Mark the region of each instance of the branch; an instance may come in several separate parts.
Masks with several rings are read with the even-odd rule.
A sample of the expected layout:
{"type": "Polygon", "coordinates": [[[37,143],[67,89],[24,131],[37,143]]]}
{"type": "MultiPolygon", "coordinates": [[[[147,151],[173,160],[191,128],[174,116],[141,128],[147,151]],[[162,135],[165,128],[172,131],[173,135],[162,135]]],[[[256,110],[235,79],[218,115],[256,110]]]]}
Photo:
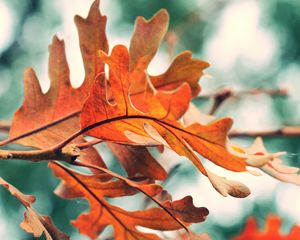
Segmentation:
{"type": "Polygon", "coordinates": [[[10,121],[2,120],[0,120],[0,131],[3,132],[8,132],[10,129],[11,124],[10,121]]]}
{"type": "Polygon", "coordinates": [[[289,127],[284,127],[280,129],[272,131],[252,131],[254,132],[248,131],[244,131],[246,132],[240,131],[233,131],[229,133],[229,136],[234,137],[255,137],[259,136],[264,137],[299,137],[300,135],[300,127],[298,126],[291,126],[289,127]]]}
{"type": "Polygon", "coordinates": [[[240,98],[241,97],[245,95],[251,95],[266,94],[272,96],[288,97],[288,93],[287,90],[283,89],[266,89],[258,88],[242,91],[235,91],[231,89],[227,89],[225,88],[213,93],[207,94],[205,94],[198,96],[198,99],[214,99],[214,103],[209,113],[211,115],[213,115],[222,104],[228,99],[232,97],[240,98]]]}
{"type": "Polygon", "coordinates": [[[23,151],[0,150],[0,159],[9,160],[7,159],[12,159],[27,160],[35,162],[46,161],[50,161],[55,160],[67,162],[69,163],[74,161],[80,154],[80,150],[76,145],[72,144],[66,146],[60,150],[50,149],[43,150],[23,151]]]}

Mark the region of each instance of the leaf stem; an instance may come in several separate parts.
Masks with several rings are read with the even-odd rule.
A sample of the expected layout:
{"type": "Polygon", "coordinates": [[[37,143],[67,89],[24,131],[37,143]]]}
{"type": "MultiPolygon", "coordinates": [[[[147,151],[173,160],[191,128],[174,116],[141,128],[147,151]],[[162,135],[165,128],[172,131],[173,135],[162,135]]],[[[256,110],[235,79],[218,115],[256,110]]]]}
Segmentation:
{"type": "Polygon", "coordinates": [[[95,139],[95,140],[87,142],[76,144],[77,147],[81,150],[83,150],[87,148],[91,147],[95,145],[103,142],[103,140],[99,139],[95,139]]]}

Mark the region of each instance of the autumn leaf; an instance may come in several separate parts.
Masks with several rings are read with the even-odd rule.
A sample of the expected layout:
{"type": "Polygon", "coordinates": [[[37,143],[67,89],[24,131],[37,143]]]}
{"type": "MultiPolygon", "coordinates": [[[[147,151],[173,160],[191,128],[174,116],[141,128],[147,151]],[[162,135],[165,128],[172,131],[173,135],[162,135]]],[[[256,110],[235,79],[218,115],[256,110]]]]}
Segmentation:
{"type": "Polygon", "coordinates": [[[47,240],[66,240],[70,238],[58,229],[55,226],[52,222],[51,218],[47,216],[41,215],[31,206],[35,201],[35,197],[31,195],[26,195],[21,192],[16,188],[1,178],[0,179],[0,185],[7,189],[13,196],[19,200],[21,204],[25,207],[26,211],[24,214],[24,221],[20,225],[22,229],[29,233],[33,234],[34,237],[40,237],[44,234],[47,240]]]}
{"type": "MultiPolygon", "coordinates": [[[[131,39],[129,51],[130,55],[130,71],[133,75],[133,71],[142,71],[147,69],[157,50],[162,40],[166,33],[169,23],[169,15],[166,10],[162,9],[155,14],[151,19],[147,20],[142,17],[137,18],[133,35],[131,39]]],[[[156,89],[165,90],[173,90],[179,87],[184,82],[188,83],[191,88],[194,97],[199,94],[200,88],[198,82],[203,74],[203,70],[209,66],[208,63],[198,59],[192,59],[192,55],[190,51],[185,51],[177,56],[165,73],[157,76],[150,76],[151,81],[156,89]]],[[[145,80],[142,78],[133,83],[131,87],[131,93],[134,95],[140,92],[144,92],[145,86],[145,80]]]]}
{"type": "Polygon", "coordinates": [[[234,238],[234,240],[271,240],[269,239],[276,240],[293,240],[300,239],[300,227],[296,225],[294,226],[288,234],[283,234],[280,229],[281,225],[281,218],[275,215],[269,215],[266,220],[266,222],[265,226],[263,230],[259,230],[257,224],[256,219],[253,217],[249,218],[244,229],[240,235],[234,238]]]}
{"type": "Polygon", "coordinates": [[[120,161],[126,170],[127,171],[129,178],[138,174],[142,174],[143,176],[148,177],[152,179],[162,180],[166,178],[167,173],[164,169],[149,152],[146,147],[134,146],[126,146],[119,144],[112,143],[108,143],[109,147],[113,153],[120,161]]]}
{"type": "MultiPolygon", "coordinates": [[[[88,95],[95,76],[104,70],[104,65],[97,55],[97,50],[109,51],[105,33],[106,17],[102,16],[98,9],[99,1],[95,1],[91,8],[90,12],[86,20],[78,16],[74,19],[78,27],[80,44],[85,70],[85,79],[82,85],[78,88],[73,88],[70,81],[68,64],[66,59],[64,43],[55,36],[49,48],[49,75],[51,83],[50,88],[46,94],[42,92],[38,79],[33,69],[27,69],[24,74],[24,85],[25,93],[23,105],[14,115],[10,132],[10,138],[13,139],[23,135],[25,136],[17,140],[17,143],[24,145],[42,149],[51,147],[61,142],[80,129],[79,116],[83,104],[88,95]],[[36,133],[26,136],[28,132],[36,131],[36,133]]],[[[104,163],[100,156],[95,149],[91,148],[82,151],[81,159],[104,167],[104,163]]],[[[73,141],[75,143],[80,143],[84,141],[81,136],[73,141]]]]}
{"type": "MultiPolygon", "coordinates": [[[[147,107],[144,101],[145,95],[145,87],[147,86],[144,72],[148,67],[156,52],[167,30],[169,22],[169,16],[166,10],[159,10],[151,19],[147,20],[142,17],[138,17],[135,24],[135,28],[131,39],[129,51],[131,61],[130,62],[131,76],[136,79],[131,86],[131,101],[141,110],[147,111],[147,107]]],[[[179,87],[184,82],[188,83],[192,90],[194,96],[198,94],[200,89],[198,82],[203,74],[203,70],[209,65],[201,60],[191,58],[191,53],[187,51],[179,55],[164,74],[157,76],[149,76],[153,85],[155,88],[173,91],[179,87]]],[[[110,143],[109,146],[114,154],[121,162],[130,176],[134,173],[139,173],[160,180],[166,178],[166,173],[151,156],[146,148],[133,146],[129,147],[110,143]],[[146,170],[145,165],[151,166],[151,170],[146,170]],[[141,154],[137,159],[137,153],[141,154]],[[125,156],[121,154],[126,153],[125,156]]],[[[157,97],[165,107],[171,107],[169,110],[177,120],[187,111],[191,99],[191,95],[188,89],[183,97],[183,91],[178,91],[178,95],[173,97],[173,105],[170,106],[170,95],[162,94],[158,93],[157,97]]]]}
{"type": "MultiPolygon", "coordinates": [[[[56,176],[63,181],[56,190],[55,193],[60,196],[67,199],[84,198],[88,200],[90,204],[90,212],[81,214],[72,224],[79,229],[80,233],[87,235],[94,240],[107,226],[112,225],[114,229],[114,239],[118,240],[129,239],[161,239],[157,236],[139,231],[136,227],[141,226],[158,230],[175,230],[183,227],[169,215],[164,209],[158,208],[152,208],[144,210],[129,212],[108,203],[105,198],[109,197],[112,198],[132,195],[136,193],[136,189],[117,180],[109,180],[101,179],[101,175],[87,175],[66,167],[57,163],[50,163],[50,167],[56,176]]],[[[194,222],[203,222],[208,213],[207,208],[196,208],[193,204],[190,196],[174,202],[167,201],[163,203],[164,207],[176,217],[187,224],[194,222]]],[[[158,194],[156,185],[151,185],[148,189],[154,195],[158,194]]]]}
{"type": "MultiPolygon", "coordinates": [[[[108,45],[105,33],[106,17],[102,16],[98,10],[99,2],[95,0],[86,19],[76,16],[75,20],[78,30],[81,50],[85,71],[85,79],[81,87],[76,89],[71,86],[68,65],[66,59],[63,41],[55,37],[49,48],[50,53],[49,60],[49,74],[51,82],[50,90],[46,94],[42,93],[36,74],[32,69],[26,70],[24,74],[25,98],[23,105],[15,114],[10,132],[10,138],[20,144],[43,149],[54,146],[63,141],[79,129],[78,115],[89,92],[92,83],[97,75],[105,70],[103,62],[96,54],[98,50],[108,51],[108,45]]],[[[146,69],[153,57],[167,29],[169,18],[168,13],[164,10],[160,10],[151,20],[147,21],[141,17],[137,20],[130,47],[130,53],[135,60],[140,63],[139,68],[146,69]],[[149,34],[150,37],[145,38],[145,34],[149,34]]],[[[194,93],[199,91],[198,81],[208,64],[199,60],[191,59],[191,52],[184,52],[176,58],[165,74],[155,77],[151,77],[155,87],[167,89],[172,91],[184,82],[188,82],[192,88],[194,93]]],[[[84,161],[93,163],[100,166],[104,166],[102,159],[92,147],[82,151],[81,157],[84,161]]],[[[176,98],[180,107],[172,108],[173,114],[177,118],[181,117],[188,107],[190,95],[186,90],[187,97],[176,98]]],[[[132,154],[130,158],[135,159],[135,152],[143,152],[148,156],[147,149],[128,149],[124,146],[117,151],[118,145],[111,144],[109,145],[114,153],[122,151],[132,154]]],[[[144,86],[142,78],[137,86],[131,86],[134,93],[133,101],[139,101],[143,96],[144,86]]],[[[165,172],[152,157],[152,165],[155,169],[157,179],[165,178],[165,172]]],[[[169,105],[169,99],[162,94],[160,100],[162,104],[169,105]]],[[[80,143],[84,141],[82,137],[78,137],[72,143],[80,143]]],[[[136,174],[144,174],[146,171],[140,172],[141,168],[135,167],[136,174]]],[[[130,170],[129,175],[134,171],[129,169],[127,164],[126,170],[130,170]]],[[[124,163],[123,159],[119,160],[124,163]]]]}
{"type": "MultiPolygon", "coordinates": [[[[131,102],[129,87],[132,77],[129,72],[130,58],[127,50],[124,46],[118,45],[112,51],[111,57],[101,51],[100,56],[110,69],[109,76],[109,80],[104,79],[106,78],[102,74],[92,87],[90,95],[84,105],[81,115],[82,133],[108,141],[130,144],[142,144],[149,145],[149,143],[160,145],[164,145],[172,149],[179,154],[188,157],[200,171],[211,179],[215,176],[207,171],[203,166],[201,162],[194,152],[195,151],[199,153],[206,158],[227,169],[234,171],[245,171],[246,164],[244,159],[232,155],[227,151],[226,146],[227,135],[232,123],[231,119],[225,118],[205,126],[198,124],[194,124],[184,128],[176,119],[168,109],[161,104],[151,86],[147,87],[146,97],[144,100],[148,109],[147,113],[138,110],[131,102]],[[113,96],[113,102],[108,101],[107,96],[113,96]],[[110,89],[106,88],[106,81],[109,81],[110,89]],[[137,141],[137,137],[142,141],[137,141]]],[[[214,188],[229,186],[224,190],[235,197],[244,197],[249,194],[249,190],[238,182],[238,189],[245,192],[232,190],[235,186],[237,182],[226,181],[224,178],[215,178],[215,182],[221,180],[222,184],[214,184],[214,188]]],[[[163,95],[168,95],[171,104],[174,96],[178,92],[172,93],[159,92],[163,95]]],[[[185,92],[190,90],[183,85],[177,91],[185,92]]]]}
{"type": "Polygon", "coordinates": [[[235,147],[237,155],[248,155],[247,164],[250,166],[255,167],[261,170],[271,176],[283,182],[292,183],[300,186],[300,181],[299,168],[295,167],[288,166],[283,164],[281,159],[279,157],[286,154],[285,152],[280,152],[272,154],[268,152],[264,145],[262,138],[257,137],[251,146],[247,148],[235,147]],[[240,152],[240,154],[237,153],[240,152]]]}
{"type": "Polygon", "coordinates": [[[180,232],[178,234],[178,239],[185,240],[212,240],[212,239],[207,233],[203,233],[199,234],[191,232],[192,233],[180,232]]]}
{"type": "Polygon", "coordinates": [[[214,116],[202,113],[193,103],[190,103],[188,110],[187,110],[183,116],[183,119],[184,125],[188,126],[193,124],[194,123],[199,123],[202,125],[206,125],[216,120],[216,119],[214,116]]]}

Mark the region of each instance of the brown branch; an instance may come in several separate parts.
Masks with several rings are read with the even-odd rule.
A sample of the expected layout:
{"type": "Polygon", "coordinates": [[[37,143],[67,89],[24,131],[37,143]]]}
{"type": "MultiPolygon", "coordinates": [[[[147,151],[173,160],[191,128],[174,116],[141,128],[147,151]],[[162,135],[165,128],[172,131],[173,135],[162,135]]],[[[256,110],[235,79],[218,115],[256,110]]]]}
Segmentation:
{"type": "Polygon", "coordinates": [[[251,95],[266,94],[272,96],[288,97],[288,93],[287,90],[283,89],[267,89],[257,88],[248,90],[240,91],[235,91],[231,89],[227,89],[225,88],[213,93],[205,94],[199,96],[198,99],[213,99],[214,101],[213,105],[209,113],[209,114],[213,115],[228,98],[234,97],[239,98],[245,95],[251,95]]]}
{"type": "Polygon", "coordinates": [[[80,154],[80,150],[76,145],[72,144],[70,144],[60,150],[49,149],[43,150],[24,151],[20,151],[0,150],[0,159],[2,159],[6,160],[11,159],[26,160],[35,162],[46,161],[50,161],[55,160],[67,162],[69,163],[74,161],[80,154]]]}
{"type": "Polygon", "coordinates": [[[224,88],[215,92],[206,94],[199,95],[197,98],[202,99],[200,98],[207,99],[221,97],[225,97],[225,98],[233,96],[238,97],[240,97],[244,95],[249,95],[266,94],[272,96],[281,96],[285,97],[288,96],[288,91],[285,89],[270,89],[256,88],[248,90],[240,91],[236,91],[228,88],[224,88]]]}
{"type": "Polygon", "coordinates": [[[0,120],[0,131],[3,132],[8,132],[10,128],[11,124],[10,121],[2,120],[0,120]]]}
{"type": "Polygon", "coordinates": [[[284,127],[280,129],[272,131],[252,131],[254,132],[248,131],[244,131],[246,132],[240,131],[233,131],[228,134],[232,137],[255,137],[259,136],[264,137],[300,137],[300,127],[296,126],[291,126],[289,127],[284,127]]]}

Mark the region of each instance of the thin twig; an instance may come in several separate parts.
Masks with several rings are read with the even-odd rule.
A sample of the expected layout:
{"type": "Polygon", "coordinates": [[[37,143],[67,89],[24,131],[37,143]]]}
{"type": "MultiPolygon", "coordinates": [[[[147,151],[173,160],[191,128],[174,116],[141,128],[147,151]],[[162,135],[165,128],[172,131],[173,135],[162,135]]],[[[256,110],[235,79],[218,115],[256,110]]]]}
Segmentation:
{"type": "Polygon", "coordinates": [[[288,97],[288,93],[287,90],[283,89],[268,89],[256,88],[254,89],[247,90],[241,91],[235,91],[231,89],[222,89],[216,92],[207,94],[203,94],[198,97],[198,99],[213,99],[214,101],[213,105],[210,111],[209,112],[210,115],[213,115],[228,98],[234,97],[239,98],[246,95],[251,95],[266,94],[272,96],[288,97]]]}
{"type": "Polygon", "coordinates": [[[0,131],[4,132],[8,132],[10,128],[11,125],[10,121],[2,120],[0,120],[0,131]]]}
{"type": "Polygon", "coordinates": [[[233,131],[228,134],[232,137],[255,137],[259,136],[264,137],[299,137],[300,135],[300,127],[294,126],[296,127],[291,126],[289,127],[284,127],[280,129],[272,131],[244,131],[246,132],[240,131],[233,131]]]}
{"type": "Polygon", "coordinates": [[[281,96],[285,97],[288,96],[288,91],[285,89],[270,89],[256,88],[248,90],[240,91],[236,91],[232,89],[227,88],[223,88],[225,89],[222,89],[212,93],[202,94],[197,97],[197,98],[202,99],[200,98],[207,99],[214,98],[224,96],[231,96],[240,97],[244,95],[249,95],[266,94],[272,96],[281,96]]]}

